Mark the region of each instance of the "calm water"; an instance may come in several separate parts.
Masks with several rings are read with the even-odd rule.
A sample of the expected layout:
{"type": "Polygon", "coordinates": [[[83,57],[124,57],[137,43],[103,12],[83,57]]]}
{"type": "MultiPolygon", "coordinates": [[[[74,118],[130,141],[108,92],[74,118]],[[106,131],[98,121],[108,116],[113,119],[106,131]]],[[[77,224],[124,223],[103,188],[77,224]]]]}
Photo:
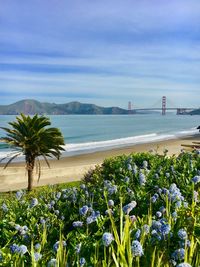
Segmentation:
{"type": "MultiPolygon", "coordinates": [[[[66,145],[66,150],[65,154],[69,155],[74,154],[84,153],[92,151],[100,150],[127,145],[168,139],[191,134],[198,133],[198,130],[194,129],[200,124],[200,116],[178,116],[174,114],[168,114],[164,117],[159,114],[154,115],[65,115],[49,116],[53,126],[60,128],[64,136],[66,145]]],[[[7,122],[15,120],[15,116],[4,116],[0,116],[0,126],[7,126],[7,122]]],[[[0,148],[0,158],[4,155],[7,149],[1,145],[0,148]]],[[[4,133],[0,128],[0,136],[4,136],[4,133]]]]}

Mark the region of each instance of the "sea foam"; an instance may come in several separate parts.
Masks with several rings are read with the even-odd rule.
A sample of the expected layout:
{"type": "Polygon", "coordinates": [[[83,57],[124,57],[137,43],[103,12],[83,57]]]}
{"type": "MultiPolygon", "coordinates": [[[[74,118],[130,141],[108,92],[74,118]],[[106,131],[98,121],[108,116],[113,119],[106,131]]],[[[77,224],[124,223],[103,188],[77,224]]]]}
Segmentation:
{"type": "MultiPolygon", "coordinates": [[[[98,151],[102,151],[112,149],[126,147],[134,145],[154,142],[167,140],[181,138],[181,137],[193,135],[198,134],[198,130],[194,128],[191,129],[167,134],[149,133],[151,134],[133,136],[129,137],[115,139],[109,140],[91,142],[77,143],[70,143],[63,146],[65,150],[62,154],[64,155],[62,156],[69,156],[83,154],[90,153],[98,151]]],[[[0,161],[3,157],[7,156],[8,160],[12,155],[13,157],[13,152],[11,153],[7,150],[3,150],[1,151],[0,152],[0,161]]],[[[13,161],[23,161],[25,157],[21,155],[16,159],[13,161]]]]}

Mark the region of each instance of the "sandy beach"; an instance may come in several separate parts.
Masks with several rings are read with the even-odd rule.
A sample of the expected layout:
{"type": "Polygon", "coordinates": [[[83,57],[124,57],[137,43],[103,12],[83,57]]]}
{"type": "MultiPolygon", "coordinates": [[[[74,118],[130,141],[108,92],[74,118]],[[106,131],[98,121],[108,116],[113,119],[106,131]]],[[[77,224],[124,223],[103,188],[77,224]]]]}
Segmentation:
{"type": "MultiPolygon", "coordinates": [[[[94,168],[95,165],[102,163],[105,158],[116,156],[124,154],[128,155],[128,154],[136,152],[147,152],[153,149],[162,155],[164,149],[168,149],[168,155],[179,154],[183,148],[180,144],[192,144],[193,141],[200,141],[200,135],[196,135],[177,139],[169,140],[144,144],[139,144],[121,148],[117,148],[110,150],[103,151],[85,154],[74,156],[67,157],[63,157],[59,160],[50,160],[50,170],[46,165],[46,163],[42,162],[42,170],[41,177],[39,183],[37,181],[37,173],[35,176],[34,186],[39,186],[43,185],[61,183],[75,181],[80,180],[83,176],[90,168],[94,168]]],[[[0,164],[0,191],[2,192],[16,190],[28,187],[27,186],[27,179],[24,161],[19,163],[13,163],[9,165],[6,169],[3,168],[4,164],[0,164]]]]}

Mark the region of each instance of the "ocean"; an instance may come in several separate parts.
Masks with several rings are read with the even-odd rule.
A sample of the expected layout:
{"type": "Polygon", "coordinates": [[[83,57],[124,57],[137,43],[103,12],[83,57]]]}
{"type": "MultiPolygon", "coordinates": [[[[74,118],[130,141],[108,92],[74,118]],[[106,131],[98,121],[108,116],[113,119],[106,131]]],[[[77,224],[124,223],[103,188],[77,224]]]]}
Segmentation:
{"type": "MultiPolygon", "coordinates": [[[[164,116],[159,114],[143,115],[58,115],[48,116],[52,122],[52,126],[60,128],[65,140],[65,149],[64,156],[69,156],[114,148],[127,146],[136,144],[177,138],[183,136],[194,134],[198,134],[197,126],[200,126],[200,116],[192,116],[180,115],[178,116],[172,113],[169,113],[164,116]]],[[[7,127],[9,121],[15,120],[15,116],[11,115],[0,115],[0,127],[7,127]]],[[[12,151],[4,145],[4,144],[0,143],[0,159],[12,151]]],[[[0,128],[0,137],[5,136],[4,131],[0,128]]]]}

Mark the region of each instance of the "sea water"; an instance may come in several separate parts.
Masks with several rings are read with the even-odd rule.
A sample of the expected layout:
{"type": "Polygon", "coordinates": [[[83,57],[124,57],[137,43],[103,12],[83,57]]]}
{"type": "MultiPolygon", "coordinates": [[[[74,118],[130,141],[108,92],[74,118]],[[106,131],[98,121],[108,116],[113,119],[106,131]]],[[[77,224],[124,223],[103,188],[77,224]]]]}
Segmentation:
{"type": "MultiPolygon", "coordinates": [[[[65,150],[64,155],[67,156],[92,152],[137,144],[177,138],[194,134],[198,134],[197,126],[200,126],[200,116],[178,115],[171,113],[167,113],[164,117],[160,114],[142,115],[59,115],[47,116],[50,118],[53,127],[58,127],[61,131],[64,137],[65,143],[65,150]]],[[[11,115],[0,115],[0,127],[8,127],[8,122],[15,120],[15,116],[11,115]]],[[[5,144],[0,143],[0,159],[11,151],[5,144]]],[[[5,136],[5,132],[0,128],[0,137],[5,136]]]]}

